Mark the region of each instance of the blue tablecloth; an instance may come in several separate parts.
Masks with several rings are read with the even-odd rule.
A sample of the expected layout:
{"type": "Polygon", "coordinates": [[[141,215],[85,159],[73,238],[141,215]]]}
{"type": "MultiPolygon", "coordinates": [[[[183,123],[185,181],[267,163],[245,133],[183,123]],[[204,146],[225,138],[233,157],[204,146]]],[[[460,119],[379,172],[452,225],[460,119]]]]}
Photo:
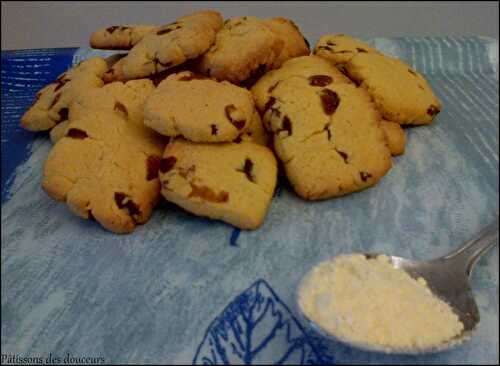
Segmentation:
{"type": "Polygon", "coordinates": [[[445,106],[433,125],[407,129],[407,153],[395,159],[392,171],[374,188],[338,199],[312,203],[300,200],[284,185],[275,198],[264,224],[258,231],[240,232],[223,223],[199,218],[168,204],[157,209],[150,221],[130,235],[115,235],[104,230],[97,224],[72,216],[65,205],[49,199],[40,186],[43,163],[51,146],[46,133],[32,134],[18,128],[19,117],[33,100],[35,92],[70,65],[97,52],[87,49],[67,49],[2,52],[2,120],[1,313],[2,357],[23,357],[58,358],[93,357],[95,362],[118,363],[310,363],[499,363],[498,289],[498,246],[479,262],[471,280],[482,318],[473,340],[455,350],[426,356],[389,356],[364,352],[323,339],[298,319],[294,296],[297,282],[314,264],[338,253],[361,251],[383,252],[422,260],[443,255],[474,235],[498,213],[499,185],[498,142],[499,124],[498,99],[498,41],[480,37],[429,37],[425,38],[377,38],[368,40],[382,51],[404,59],[427,78],[445,106]]]}

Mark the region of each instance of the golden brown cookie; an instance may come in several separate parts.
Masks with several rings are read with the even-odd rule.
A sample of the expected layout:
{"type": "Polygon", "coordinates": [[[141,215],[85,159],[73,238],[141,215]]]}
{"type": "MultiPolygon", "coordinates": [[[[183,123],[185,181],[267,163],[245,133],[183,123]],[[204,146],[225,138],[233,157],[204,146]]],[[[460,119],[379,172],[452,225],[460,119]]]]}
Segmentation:
{"type": "Polygon", "coordinates": [[[266,126],[273,133],[275,153],[283,163],[288,178],[298,195],[309,200],[316,200],[344,195],[375,185],[387,172],[391,166],[391,158],[384,134],[380,127],[380,116],[366,91],[349,83],[335,83],[332,78],[322,78],[320,82],[311,82],[308,78],[294,76],[280,82],[270,93],[270,98],[266,105],[263,118],[266,126]]]}
{"type": "Polygon", "coordinates": [[[342,34],[325,34],[319,39],[314,49],[314,54],[330,61],[335,65],[340,65],[345,63],[351,59],[356,53],[379,53],[376,49],[361,41],[352,37],[342,34]]]}
{"type": "Polygon", "coordinates": [[[89,112],[71,121],[64,137],[56,143],[50,152],[44,166],[43,188],[53,199],[65,202],[73,213],[85,219],[93,218],[107,229],[116,233],[129,233],[139,224],[146,223],[159,198],[160,188],[157,172],[164,142],[157,134],[146,128],[126,120],[120,114],[113,111],[98,110],[89,112]]]}
{"type": "Polygon", "coordinates": [[[246,130],[250,124],[254,110],[254,103],[251,93],[245,89],[225,81],[219,82],[193,73],[189,71],[171,75],[159,85],[155,92],[147,100],[144,111],[145,115],[144,123],[162,135],[173,137],[182,136],[191,141],[198,142],[229,142],[233,140],[246,130]]]}
{"type": "Polygon", "coordinates": [[[237,84],[242,82],[250,78],[254,78],[262,74],[271,69],[280,56],[284,46],[284,42],[281,37],[270,29],[261,19],[253,17],[238,17],[226,21],[223,27],[217,34],[215,42],[211,48],[200,58],[199,71],[205,75],[213,77],[219,80],[227,80],[237,84]]]}
{"type": "Polygon", "coordinates": [[[204,143],[195,143],[180,139],[176,139],[168,144],[160,164],[159,172],[161,183],[162,195],[168,200],[197,215],[221,220],[243,229],[256,229],[261,225],[267,212],[274,193],[277,176],[277,164],[274,155],[268,148],[252,143],[220,143],[216,144],[204,143]]]}
{"type": "Polygon", "coordinates": [[[402,124],[413,124],[418,125],[431,123],[442,107],[440,102],[427,82],[422,76],[403,61],[382,54],[370,53],[357,53],[344,65],[348,76],[363,88],[367,90],[385,119],[402,124]]]}
{"type": "Polygon", "coordinates": [[[210,11],[201,11],[179,18],[173,23],[159,27],[156,31],[147,34],[134,46],[126,56],[115,64],[104,76],[105,81],[127,80],[147,77],[161,72],[195,58],[207,51],[214,42],[216,33],[222,26],[222,17],[218,12],[210,11]]]}
{"type": "Polygon", "coordinates": [[[159,27],[152,25],[132,25],[120,26],[114,25],[116,26],[102,27],[93,33],[90,38],[90,44],[91,48],[104,49],[129,50],[143,38],[147,34],[157,29],[159,27]]]}

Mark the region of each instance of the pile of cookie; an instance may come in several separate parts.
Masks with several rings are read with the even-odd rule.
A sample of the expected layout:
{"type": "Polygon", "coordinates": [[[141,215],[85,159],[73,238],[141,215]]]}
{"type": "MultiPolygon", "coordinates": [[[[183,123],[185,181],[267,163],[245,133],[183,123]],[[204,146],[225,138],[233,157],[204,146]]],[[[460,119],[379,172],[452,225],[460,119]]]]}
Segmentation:
{"type": "Polygon", "coordinates": [[[376,184],[392,167],[391,156],[404,153],[405,135],[401,125],[429,124],[441,109],[440,103],[423,77],[403,62],[385,55],[361,41],[341,34],[322,36],[312,53],[306,40],[292,21],[282,18],[237,17],[224,21],[216,11],[202,11],[179,18],[173,23],[162,26],[138,25],[106,27],[93,33],[89,42],[93,48],[127,50],[129,53],[87,59],[64,73],[54,82],[38,92],[36,101],[21,119],[21,126],[32,131],[49,131],[54,145],[45,162],[42,188],[55,200],[66,202],[71,212],[85,219],[94,219],[107,229],[116,233],[129,233],[149,219],[161,196],[194,214],[222,220],[243,229],[256,229],[262,224],[274,194],[279,169],[283,169],[296,194],[307,200],[327,199],[358,191],[376,184]]]}

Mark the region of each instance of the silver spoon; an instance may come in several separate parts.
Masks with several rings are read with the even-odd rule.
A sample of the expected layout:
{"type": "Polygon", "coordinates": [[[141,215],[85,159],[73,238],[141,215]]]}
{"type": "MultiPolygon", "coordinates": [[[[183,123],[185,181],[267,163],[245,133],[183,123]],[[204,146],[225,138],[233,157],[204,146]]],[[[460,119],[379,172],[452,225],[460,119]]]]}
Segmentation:
{"type": "MultiPolygon", "coordinates": [[[[417,261],[395,256],[389,256],[391,262],[394,267],[405,271],[413,278],[423,277],[426,281],[428,286],[435,295],[450,305],[465,327],[461,334],[437,346],[426,348],[391,348],[378,345],[364,344],[341,338],[325,331],[320,324],[316,324],[303,313],[298,305],[300,315],[309,325],[324,336],[365,350],[393,354],[422,354],[443,351],[469,340],[480,319],[479,313],[469,282],[473,267],[482,255],[498,243],[498,225],[498,216],[494,222],[480,232],[476,238],[467,242],[459,248],[444,256],[436,259],[425,261],[417,261]]],[[[366,257],[370,259],[375,258],[381,254],[365,253],[366,257]]],[[[298,287],[298,295],[304,279],[298,287]]]]}

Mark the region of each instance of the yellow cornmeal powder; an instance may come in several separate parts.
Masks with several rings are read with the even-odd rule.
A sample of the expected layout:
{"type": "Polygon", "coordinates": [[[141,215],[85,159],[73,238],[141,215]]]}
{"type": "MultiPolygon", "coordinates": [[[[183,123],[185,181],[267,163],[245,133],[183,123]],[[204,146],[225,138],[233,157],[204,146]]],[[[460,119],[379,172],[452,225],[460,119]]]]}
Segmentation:
{"type": "Polygon", "coordinates": [[[339,338],[361,344],[394,348],[424,348],[436,346],[460,334],[463,329],[463,325],[450,306],[432,294],[423,278],[415,280],[402,270],[395,269],[390,263],[389,257],[381,255],[374,259],[369,260],[363,255],[354,254],[339,256],[330,261],[324,262],[314,268],[301,285],[298,301],[303,313],[326,331],[339,338]]]}

